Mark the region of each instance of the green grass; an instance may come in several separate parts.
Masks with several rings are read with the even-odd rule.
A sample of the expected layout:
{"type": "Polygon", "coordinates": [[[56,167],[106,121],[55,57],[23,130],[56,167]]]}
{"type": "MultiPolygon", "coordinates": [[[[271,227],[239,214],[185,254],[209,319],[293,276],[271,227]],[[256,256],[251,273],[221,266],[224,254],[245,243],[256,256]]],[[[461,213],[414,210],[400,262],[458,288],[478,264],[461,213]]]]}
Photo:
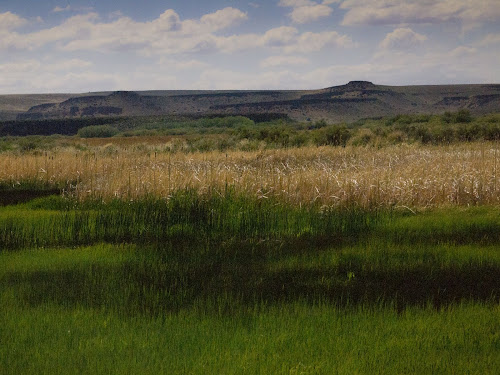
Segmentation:
{"type": "Polygon", "coordinates": [[[392,374],[413,373],[452,374],[457,373],[494,374],[500,366],[500,209],[495,207],[451,208],[422,212],[364,211],[354,207],[325,210],[318,207],[292,207],[269,200],[258,200],[240,196],[200,196],[190,191],[176,193],[169,201],[149,200],[134,202],[75,202],[53,197],[43,198],[21,205],[0,207],[0,373],[40,373],[305,374],[392,374]]]}
{"type": "Polygon", "coordinates": [[[167,373],[172,374],[354,374],[450,374],[454,373],[495,374],[500,364],[500,309],[486,306],[466,304],[438,311],[431,308],[406,310],[402,315],[390,309],[337,309],[327,305],[310,306],[303,303],[293,303],[245,314],[241,313],[229,316],[203,315],[188,311],[156,318],[136,317],[126,319],[106,312],[78,307],[70,309],[48,305],[27,309],[9,308],[0,312],[2,344],[0,348],[0,373],[47,374],[167,373]]]}
{"type": "Polygon", "coordinates": [[[200,196],[190,190],[173,194],[169,200],[147,199],[135,202],[115,201],[107,204],[95,201],[78,204],[74,202],[55,197],[39,199],[22,206],[0,208],[0,248],[9,249],[48,246],[76,246],[101,242],[118,243],[158,243],[176,241],[185,242],[224,241],[233,239],[258,241],[265,240],[301,240],[346,240],[369,227],[371,221],[376,221],[377,213],[372,213],[353,208],[339,210],[321,211],[314,207],[297,208],[271,201],[254,199],[236,195],[230,192],[225,195],[200,196]]]}

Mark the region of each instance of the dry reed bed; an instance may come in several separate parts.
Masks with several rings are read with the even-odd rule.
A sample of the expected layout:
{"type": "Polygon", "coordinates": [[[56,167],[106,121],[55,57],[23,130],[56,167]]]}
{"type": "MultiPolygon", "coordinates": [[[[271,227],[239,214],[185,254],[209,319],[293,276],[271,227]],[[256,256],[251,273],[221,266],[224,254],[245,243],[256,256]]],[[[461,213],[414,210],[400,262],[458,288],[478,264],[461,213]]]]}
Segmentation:
{"type": "Polygon", "coordinates": [[[117,198],[134,199],[149,195],[165,198],[178,189],[193,188],[201,193],[216,192],[222,193],[228,188],[264,199],[274,197],[297,204],[312,202],[328,205],[347,205],[353,203],[366,207],[395,205],[413,207],[444,205],[493,204],[500,202],[500,193],[498,183],[498,153],[496,144],[477,143],[448,146],[431,146],[401,145],[379,149],[357,147],[335,148],[329,147],[237,152],[177,153],[157,152],[151,147],[122,148],[114,146],[96,147],[89,151],[79,151],[71,148],[40,154],[0,154],[0,182],[14,185],[27,181],[69,185],[68,193],[76,195],[80,199],[91,196],[106,199],[117,198]]]}

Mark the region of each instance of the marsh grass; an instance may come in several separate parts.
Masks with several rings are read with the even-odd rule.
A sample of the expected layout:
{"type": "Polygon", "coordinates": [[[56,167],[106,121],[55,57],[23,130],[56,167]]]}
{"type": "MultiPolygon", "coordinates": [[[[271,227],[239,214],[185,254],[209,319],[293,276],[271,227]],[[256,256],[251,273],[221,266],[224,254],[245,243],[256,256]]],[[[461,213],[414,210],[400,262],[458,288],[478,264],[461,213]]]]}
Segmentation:
{"type": "Polygon", "coordinates": [[[0,195],[4,192],[63,190],[62,196],[38,197],[29,193],[24,203],[0,208],[0,373],[202,373],[339,374],[464,373],[495,374],[500,365],[500,251],[500,218],[496,144],[470,144],[445,147],[401,146],[381,149],[324,147],[252,152],[171,153],[159,145],[90,144],[81,150],[66,148],[45,153],[0,153],[0,195]]]}
{"type": "Polygon", "coordinates": [[[23,205],[0,207],[0,373],[196,373],[348,374],[451,373],[462,372],[494,374],[500,363],[500,315],[498,304],[500,296],[499,209],[494,207],[448,208],[412,212],[406,209],[363,209],[358,206],[329,208],[316,204],[298,206],[273,198],[261,199],[232,192],[208,195],[190,189],[172,194],[168,199],[116,200],[77,200],[60,197],[39,198],[23,205]]]}
{"type": "MultiPolygon", "coordinates": [[[[141,250],[133,252],[132,260],[111,268],[98,262],[89,269],[73,269],[57,273],[42,270],[25,279],[34,298],[44,300],[50,296],[59,296],[68,303],[67,289],[74,292],[75,304],[93,307],[117,306],[120,311],[137,312],[160,315],[166,311],[177,311],[188,306],[219,306],[221,302],[227,308],[298,301],[326,301],[335,305],[388,303],[400,310],[412,305],[423,306],[429,303],[437,307],[467,300],[496,302],[500,296],[499,256],[494,247],[500,242],[500,211],[495,208],[448,209],[412,214],[405,211],[368,211],[357,208],[324,210],[320,207],[301,207],[236,195],[205,197],[191,190],[173,195],[169,200],[115,201],[107,203],[91,201],[80,203],[62,198],[43,198],[21,206],[0,209],[0,243],[7,260],[15,249],[57,247],[106,246],[127,244],[141,250]],[[121,293],[107,295],[102,288],[92,293],[96,280],[121,293]]],[[[10,282],[23,279],[23,272],[9,277],[10,282]]]]}
{"type": "Polygon", "coordinates": [[[91,374],[121,373],[218,374],[389,374],[413,373],[418,374],[450,374],[460,372],[476,374],[495,374],[499,364],[499,308],[466,304],[440,311],[429,309],[409,309],[403,315],[387,309],[369,310],[365,309],[339,310],[327,305],[310,306],[296,303],[268,309],[258,313],[227,317],[206,316],[202,319],[195,313],[187,312],[154,319],[123,319],[109,313],[81,308],[61,309],[50,305],[18,310],[7,309],[0,312],[2,341],[0,348],[0,369],[4,373],[40,374],[44,373],[91,374]]]}
{"type": "Polygon", "coordinates": [[[497,247],[459,246],[378,246],[372,245],[295,251],[288,248],[277,251],[274,246],[248,250],[234,247],[223,255],[220,250],[177,246],[173,248],[99,244],[88,247],[30,250],[1,253],[0,258],[0,339],[0,370],[4,373],[158,373],[223,374],[250,373],[289,374],[293,373],[346,374],[454,373],[461,371],[494,375],[499,365],[500,335],[500,313],[497,302],[499,257],[497,247]]]}
{"type": "Polygon", "coordinates": [[[327,206],[348,206],[357,205],[364,208],[391,207],[433,207],[447,205],[463,206],[497,204],[500,200],[497,145],[493,143],[471,143],[446,146],[412,145],[399,145],[380,148],[368,147],[313,147],[245,152],[171,152],[168,144],[123,144],[118,142],[99,146],[89,146],[85,151],[68,148],[56,149],[50,152],[21,154],[0,153],[0,183],[5,186],[52,187],[62,189],[64,193],[79,200],[98,199],[109,201],[116,199],[140,200],[146,197],[167,199],[174,192],[190,188],[201,194],[217,193],[223,195],[230,189],[240,194],[265,199],[273,198],[296,205],[316,203],[327,206]]]}
{"type": "Polygon", "coordinates": [[[376,221],[378,213],[365,211],[355,207],[329,210],[315,206],[296,207],[271,200],[256,199],[228,191],[225,195],[214,194],[210,196],[201,195],[192,189],[175,193],[165,200],[151,198],[138,201],[115,200],[110,202],[96,200],[79,203],[74,200],[58,197],[36,200],[25,205],[3,209],[0,213],[0,243],[4,249],[50,246],[75,246],[99,242],[120,243],[159,243],[163,241],[191,242],[218,241],[237,239],[251,241],[301,239],[339,241],[353,237],[367,229],[371,221],[376,221]]]}

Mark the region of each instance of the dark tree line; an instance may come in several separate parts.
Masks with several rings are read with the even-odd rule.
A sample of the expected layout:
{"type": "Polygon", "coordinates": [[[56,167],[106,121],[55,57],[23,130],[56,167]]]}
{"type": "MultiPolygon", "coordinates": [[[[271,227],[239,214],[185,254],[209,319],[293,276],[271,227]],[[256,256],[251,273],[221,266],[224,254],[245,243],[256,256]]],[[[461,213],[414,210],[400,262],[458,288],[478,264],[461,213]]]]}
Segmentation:
{"type": "Polygon", "coordinates": [[[46,135],[46,136],[55,134],[66,135],[73,135],[77,134],[79,129],[92,125],[102,125],[115,123],[121,120],[120,118],[108,118],[89,118],[67,119],[28,120],[18,121],[12,121],[0,122],[0,136],[16,136],[39,135],[46,135]]]}

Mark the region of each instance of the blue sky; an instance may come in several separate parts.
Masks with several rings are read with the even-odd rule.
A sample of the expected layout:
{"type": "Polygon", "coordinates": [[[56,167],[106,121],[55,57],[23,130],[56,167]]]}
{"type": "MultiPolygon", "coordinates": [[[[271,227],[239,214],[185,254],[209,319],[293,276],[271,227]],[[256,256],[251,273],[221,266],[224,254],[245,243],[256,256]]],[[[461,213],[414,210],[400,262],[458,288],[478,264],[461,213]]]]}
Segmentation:
{"type": "Polygon", "coordinates": [[[100,1],[66,0],[35,1],[19,0],[0,0],[0,94],[165,89],[313,89],[343,84],[351,80],[368,80],[375,83],[391,85],[463,83],[500,83],[500,0],[208,0],[202,1],[186,0],[100,1]]]}

